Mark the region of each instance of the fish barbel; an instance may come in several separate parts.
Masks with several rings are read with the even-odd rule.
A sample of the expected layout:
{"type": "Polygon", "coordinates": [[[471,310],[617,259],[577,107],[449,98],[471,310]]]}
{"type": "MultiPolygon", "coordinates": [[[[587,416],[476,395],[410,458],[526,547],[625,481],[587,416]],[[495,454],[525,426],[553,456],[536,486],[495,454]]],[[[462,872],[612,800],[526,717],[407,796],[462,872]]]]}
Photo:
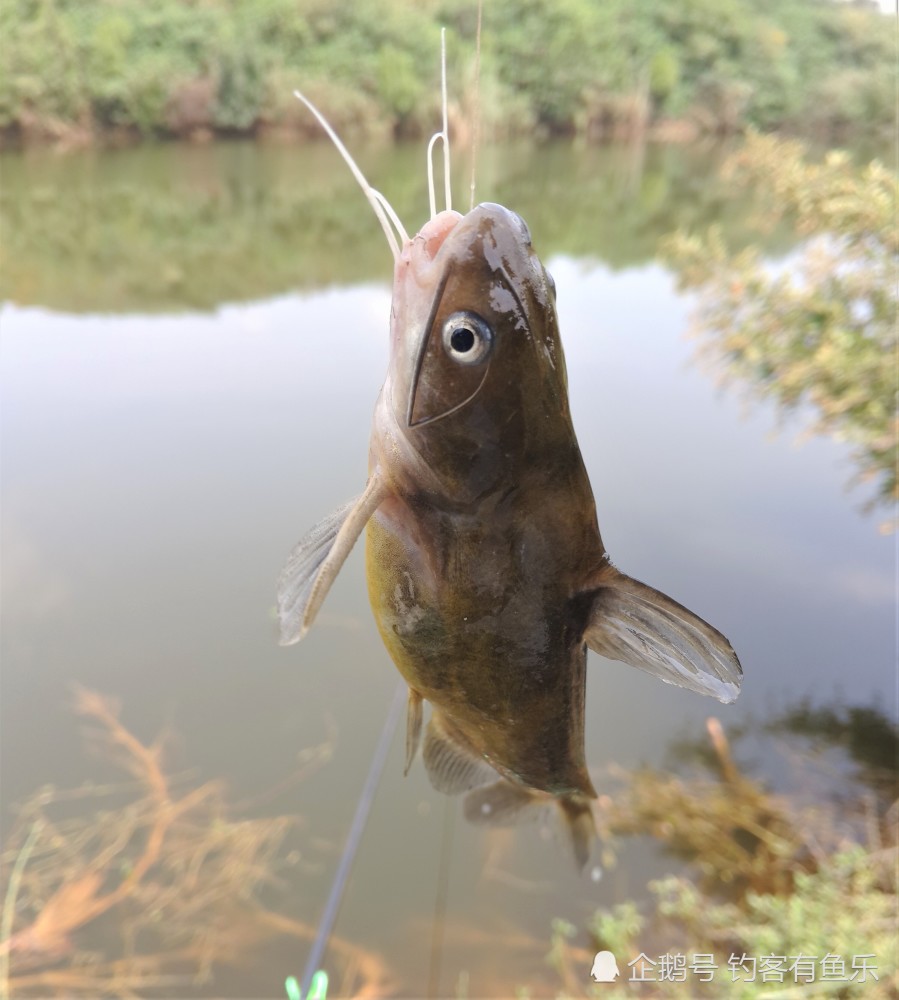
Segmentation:
{"type": "Polygon", "coordinates": [[[596,831],[590,801],[597,796],[586,767],[584,741],[587,649],[647,671],[663,681],[731,703],[738,695],[743,671],[728,639],[699,617],[658,591],[626,576],[612,565],[599,534],[594,498],[572,424],[552,280],[533,249],[529,229],[517,213],[487,202],[464,214],[448,210],[434,215],[414,237],[396,241],[388,373],[375,408],[365,492],[312,528],[290,555],[279,585],[280,640],[286,645],[303,638],[355,540],[366,530],[367,581],[371,606],[384,644],[409,687],[406,771],[423,740],[424,765],[435,788],[449,794],[466,793],[465,814],[473,822],[506,823],[534,805],[555,803],[569,830],[576,859],[584,866],[596,831]],[[430,722],[423,728],[423,700],[431,704],[430,722]]]}

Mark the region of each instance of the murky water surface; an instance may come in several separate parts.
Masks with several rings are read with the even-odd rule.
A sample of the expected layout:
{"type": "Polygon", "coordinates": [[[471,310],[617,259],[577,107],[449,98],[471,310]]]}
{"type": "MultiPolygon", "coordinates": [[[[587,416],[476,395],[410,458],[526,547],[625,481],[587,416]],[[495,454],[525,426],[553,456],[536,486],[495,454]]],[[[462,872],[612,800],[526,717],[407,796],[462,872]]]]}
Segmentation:
{"type": "MultiPolygon", "coordinates": [[[[272,612],[276,580],[285,554],[310,525],[364,486],[371,412],[386,365],[390,256],[374,219],[332,149],[223,146],[72,154],[32,153],[3,157],[2,458],[2,702],[4,823],[15,804],[43,784],[72,785],[107,773],[87,752],[69,706],[74,682],[118,697],[126,724],[147,741],[166,723],[177,736],[167,750],[172,767],[225,779],[236,801],[276,790],[249,811],[299,815],[301,863],[271,902],[304,922],[318,921],[397,680],[368,611],[361,550],[350,558],[308,639],[298,647],[278,648],[272,612]],[[303,748],[334,739],[332,760],[292,785],[303,748]]],[[[745,666],[745,690],[735,707],[722,707],[590,654],[586,754],[601,787],[608,764],[662,763],[672,739],[701,734],[708,714],[730,724],[801,701],[879,705],[893,714],[893,545],[844,484],[852,470],[844,447],[828,439],[796,444],[802,417],[780,429],[770,408],[746,408],[689,361],[688,305],[655,255],[656,240],[679,225],[720,223],[733,241],[744,240],[750,206],[714,182],[717,150],[582,149],[566,146],[490,150],[481,165],[478,195],[519,210],[556,281],[575,425],[596,495],[603,539],[619,567],[676,597],[729,635],[745,666]]],[[[403,735],[397,731],[337,923],[338,934],[385,956],[400,996],[424,996],[430,973],[438,867],[448,858],[449,876],[440,995],[455,995],[464,972],[469,996],[511,994],[517,983],[554,982],[544,963],[553,916],[582,925],[597,906],[644,895],[646,878],[665,870],[652,850],[637,844],[597,882],[576,876],[563,844],[544,841],[537,826],[502,834],[466,827],[458,807],[431,790],[420,762],[402,777],[403,735]]],[[[427,206],[422,149],[363,149],[359,159],[411,227],[421,224],[427,206]]],[[[277,997],[307,957],[300,944],[212,992],[277,997]]],[[[768,236],[771,256],[788,254],[793,238],[784,231],[768,236]]]]}

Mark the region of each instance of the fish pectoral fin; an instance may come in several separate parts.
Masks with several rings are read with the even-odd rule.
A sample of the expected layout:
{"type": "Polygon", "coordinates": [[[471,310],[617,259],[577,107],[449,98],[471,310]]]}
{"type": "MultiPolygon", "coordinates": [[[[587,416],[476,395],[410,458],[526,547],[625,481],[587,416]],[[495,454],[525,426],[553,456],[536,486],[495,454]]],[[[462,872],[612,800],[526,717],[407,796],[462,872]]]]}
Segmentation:
{"type": "Polygon", "coordinates": [[[525,822],[545,820],[554,806],[559,810],[577,866],[582,870],[589,860],[597,834],[591,801],[584,794],[576,793],[557,796],[502,779],[485,787],[472,790],[464,797],[463,810],[466,819],[474,825],[502,827],[517,825],[525,822]]]}
{"type": "Polygon", "coordinates": [[[377,472],[371,477],[363,494],[330,514],[309,531],[291,552],[279,578],[277,598],[281,645],[291,645],[305,636],[343,564],[370,517],[387,494],[387,489],[377,472]]]}
{"type": "Polygon", "coordinates": [[[423,697],[411,687],[408,693],[407,711],[406,756],[404,770],[404,775],[408,775],[421,741],[423,710],[423,697]]]}
{"type": "Polygon", "coordinates": [[[423,759],[432,787],[439,792],[450,795],[460,794],[482,785],[497,776],[493,768],[449,733],[437,714],[432,714],[425,731],[423,750],[423,759]]]}
{"type": "Polygon", "coordinates": [[[602,655],[649,672],[661,680],[728,703],[733,702],[739,694],[742,678],[742,667],[728,640],[713,627],[666,595],[615,571],[608,583],[597,588],[584,640],[590,649],[602,655]]]}

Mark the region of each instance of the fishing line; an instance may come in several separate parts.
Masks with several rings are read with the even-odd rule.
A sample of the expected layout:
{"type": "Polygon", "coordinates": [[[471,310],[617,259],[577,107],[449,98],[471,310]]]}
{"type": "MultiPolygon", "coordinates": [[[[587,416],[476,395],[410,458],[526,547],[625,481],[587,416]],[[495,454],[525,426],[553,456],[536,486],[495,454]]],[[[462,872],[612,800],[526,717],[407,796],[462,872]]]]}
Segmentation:
{"type": "Polygon", "coordinates": [[[444,937],[444,933],[453,837],[456,813],[455,804],[449,797],[444,797],[444,812],[440,851],[440,855],[432,932],[428,987],[428,1000],[434,1000],[438,995],[439,979],[444,937]]]}
{"type": "Polygon", "coordinates": [[[441,28],[441,73],[442,95],[442,120],[444,140],[444,173],[446,210],[450,211],[452,207],[451,197],[450,154],[448,124],[447,76],[446,71],[446,28],[441,28]]]}
{"type": "Polygon", "coordinates": [[[470,188],[470,211],[475,207],[476,167],[481,114],[480,107],[480,79],[481,57],[481,36],[483,0],[479,0],[476,35],[475,78],[474,118],[472,140],[472,162],[470,188]]]}
{"type": "Polygon", "coordinates": [[[429,141],[427,149],[427,165],[430,215],[432,219],[437,215],[433,168],[433,149],[436,142],[442,139],[444,164],[445,207],[448,212],[452,209],[450,166],[450,153],[448,127],[448,112],[446,70],[446,28],[441,28],[441,83],[442,105],[442,131],[435,133],[429,141]]]}
{"type": "Polygon", "coordinates": [[[398,684],[376,747],[365,783],[361,792],[346,843],[334,878],[315,940],[304,970],[301,982],[301,997],[308,997],[312,980],[321,963],[340,905],[353,862],[361,840],[398,720],[405,700],[406,684],[401,680],[398,684]]]}

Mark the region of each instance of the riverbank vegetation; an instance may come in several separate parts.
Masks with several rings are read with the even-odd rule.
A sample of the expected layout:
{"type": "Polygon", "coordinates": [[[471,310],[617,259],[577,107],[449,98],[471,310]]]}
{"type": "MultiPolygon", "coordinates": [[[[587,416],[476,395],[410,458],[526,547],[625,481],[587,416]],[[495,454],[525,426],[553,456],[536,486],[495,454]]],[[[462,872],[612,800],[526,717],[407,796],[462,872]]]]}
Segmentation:
{"type": "Polygon", "coordinates": [[[630,837],[651,836],[671,860],[670,874],[650,882],[648,897],[597,911],[584,929],[561,920],[554,923],[549,960],[560,976],[565,1000],[590,997],[620,1000],[633,996],[632,980],[641,981],[641,997],[685,1000],[731,996],[748,1000],[776,996],[887,999],[896,996],[899,974],[895,961],[896,870],[899,823],[896,764],[899,735],[894,722],[874,708],[799,704],[761,725],[744,724],[729,741],[717,719],[707,720],[709,740],[684,742],[672,754],[672,770],[612,768],[610,792],[601,796],[599,814],[607,853],[613,855],[630,837]],[[761,737],[784,757],[777,788],[753,775],[737,758],[745,741],[761,737]],[[615,954],[620,975],[617,985],[588,986],[594,953],[607,949],[615,954]]]}
{"type": "Polygon", "coordinates": [[[745,191],[764,189],[769,196],[765,212],[755,220],[758,230],[767,230],[780,219],[789,218],[803,242],[786,267],[772,266],[757,247],[737,250],[718,226],[694,232],[681,231],[663,244],[667,262],[676,270],[682,287],[699,293],[693,328],[701,343],[701,352],[725,381],[747,386],[754,396],[771,399],[785,412],[810,404],[814,414],[812,432],[833,434],[850,443],[858,470],[854,480],[875,483],[875,502],[893,510],[898,499],[899,421],[897,417],[897,274],[899,270],[899,238],[895,226],[899,179],[876,160],[859,170],[844,153],[833,151],[820,163],[808,158],[799,144],[756,135],[724,165],[723,175],[745,191]]]}
{"type": "MultiPolygon", "coordinates": [[[[63,0],[10,0],[0,11],[4,56],[0,70],[0,130],[8,138],[90,141],[99,137],[318,133],[313,121],[291,95],[298,86],[320,105],[340,131],[406,135],[433,131],[439,97],[437,70],[440,26],[446,25],[454,120],[460,125],[474,120],[476,1],[418,3],[411,0],[215,0],[205,2],[108,0],[87,4],[63,0]]],[[[793,130],[828,138],[851,131],[888,130],[893,124],[896,68],[892,32],[877,10],[822,0],[683,0],[676,4],[635,4],[627,0],[487,0],[484,6],[479,104],[485,129],[494,134],[582,134],[595,139],[649,132],[671,138],[755,128],[793,130]]]]}

